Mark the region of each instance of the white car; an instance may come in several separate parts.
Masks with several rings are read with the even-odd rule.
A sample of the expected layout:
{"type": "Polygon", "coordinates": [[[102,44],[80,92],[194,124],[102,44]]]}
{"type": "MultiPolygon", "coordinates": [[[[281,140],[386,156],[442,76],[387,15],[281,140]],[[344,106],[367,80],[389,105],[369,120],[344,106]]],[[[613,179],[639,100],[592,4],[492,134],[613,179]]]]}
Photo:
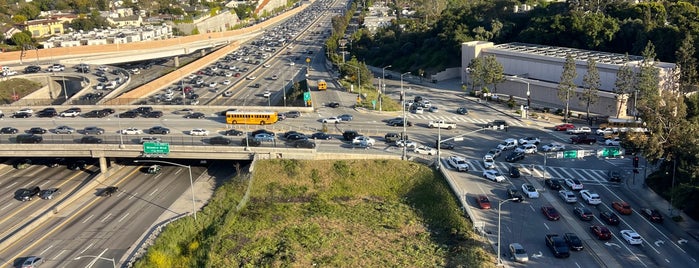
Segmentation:
{"type": "Polygon", "coordinates": [[[295,63],[292,61],[290,61],[289,66],[295,66],[295,63]]]}
{"type": "Polygon", "coordinates": [[[610,139],[605,140],[605,145],[608,146],[619,146],[621,142],[621,139],[617,137],[618,138],[610,139]]]}
{"type": "Polygon", "coordinates": [[[323,118],[322,123],[339,123],[343,121],[340,118],[336,117],[331,117],[329,118],[324,119],[323,118]]]}
{"type": "Polygon", "coordinates": [[[225,80],[221,83],[224,85],[228,85],[232,82],[229,80],[225,80]]]}
{"type": "Polygon", "coordinates": [[[264,91],[263,93],[263,97],[267,98],[271,97],[272,93],[269,91],[264,91]]]}
{"type": "Polygon", "coordinates": [[[532,154],[537,153],[537,146],[533,144],[525,144],[520,146],[515,149],[515,152],[522,152],[526,154],[532,154]]]}
{"type": "Polygon", "coordinates": [[[80,113],[79,111],[75,110],[68,110],[60,113],[59,116],[64,117],[75,117],[79,115],[80,113]]]}
{"type": "Polygon", "coordinates": [[[209,135],[209,131],[201,128],[196,128],[189,131],[189,134],[193,136],[207,136],[209,135]]]}
{"type": "Polygon", "coordinates": [[[18,73],[17,71],[13,70],[5,70],[7,71],[3,71],[2,74],[4,76],[8,76],[17,75],[18,73]]]}
{"type": "Polygon", "coordinates": [[[426,146],[421,146],[414,149],[414,152],[420,154],[435,155],[437,154],[437,150],[433,148],[426,146]]]}
{"type": "Polygon", "coordinates": [[[490,150],[489,150],[487,154],[486,152],[486,156],[490,155],[491,158],[497,158],[501,153],[503,151],[497,148],[495,148],[490,150]]]}
{"type": "Polygon", "coordinates": [[[596,134],[601,136],[614,134],[614,133],[618,132],[618,129],[609,128],[609,127],[607,128],[601,128],[596,130],[595,132],[596,134]]]}
{"type": "Polygon", "coordinates": [[[489,169],[494,169],[495,167],[495,162],[492,156],[488,155],[487,155],[483,157],[484,168],[489,169]]]}
{"type": "Polygon", "coordinates": [[[15,113],[24,113],[33,114],[33,109],[29,108],[23,108],[19,110],[15,113]]]}
{"type": "Polygon", "coordinates": [[[498,144],[497,148],[504,151],[505,150],[513,149],[517,147],[518,145],[518,141],[515,139],[509,138],[505,140],[502,143],[498,144]]]}
{"type": "Polygon", "coordinates": [[[492,181],[497,182],[501,182],[505,181],[505,177],[495,170],[484,170],[483,173],[483,177],[492,181]]]}
{"type": "Polygon", "coordinates": [[[137,128],[128,128],[120,131],[121,134],[128,135],[139,135],[143,134],[143,131],[137,128]]]}
{"type": "Polygon", "coordinates": [[[620,233],[623,239],[629,243],[631,245],[638,245],[643,243],[643,241],[640,235],[634,231],[632,230],[621,230],[620,233]]]}
{"type": "Polygon", "coordinates": [[[526,137],[518,140],[518,141],[520,145],[527,144],[532,144],[537,145],[540,143],[540,139],[535,137],[526,137]]]}
{"type": "Polygon", "coordinates": [[[359,144],[365,144],[369,146],[373,146],[375,143],[376,142],[375,139],[369,137],[363,136],[357,136],[352,140],[352,144],[358,145],[359,144]]]}
{"type": "Polygon", "coordinates": [[[272,75],[271,78],[273,80],[277,80],[278,79],[278,75],[272,75]]]}
{"type": "Polygon", "coordinates": [[[414,109],[413,112],[413,113],[418,114],[422,114],[424,113],[424,109],[422,107],[418,107],[414,109]]]}
{"type": "Polygon", "coordinates": [[[529,184],[522,184],[521,188],[522,188],[523,193],[527,195],[528,198],[539,198],[539,194],[535,187],[533,185],[529,184]]]}
{"type": "Polygon", "coordinates": [[[217,84],[217,82],[210,82],[208,86],[211,87],[215,87],[217,84]]]}
{"type": "Polygon", "coordinates": [[[583,189],[583,185],[579,180],[575,179],[565,179],[565,184],[573,190],[581,190],[583,189]]]}
{"type": "Polygon", "coordinates": [[[248,80],[252,80],[256,79],[256,76],[247,76],[246,79],[248,80]]]}
{"type": "Polygon", "coordinates": [[[581,189],[580,194],[583,200],[585,200],[588,204],[593,205],[597,205],[602,203],[600,196],[596,193],[589,190],[582,190],[581,189]]]}
{"type": "Polygon", "coordinates": [[[263,65],[264,68],[268,68],[272,66],[271,65],[266,63],[264,64],[263,65]]]}
{"type": "Polygon", "coordinates": [[[513,243],[509,245],[509,247],[511,256],[513,256],[516,262],[524,263],[528,262],[528,255],[526,251],[522,245],[518,243],[513,243]]]}
{"type": "Polygon", "coordinates": [[[577,198],[575,194],[571,191],[567,190],[560,190],[559,193],[559,195],[565,202],[570,203],[575,203],[577,202],[577,198]]]}
{"type": "Polygon", "coordinates": [[[418,145],[416,142],[408,140],[409,141],[399,140],[395,142],[396,146],[400,147],[404,147],[405,145],[408,149],[409,148],[413,149],[419,146],[418,145]]]}
{"type": "Polygon", "coordinates": [[[467,163],[464,158],[457,156],[450,156],[449,158],[448,156],[448,161],[449,165],[453,167],[458,171],[462,172],[466,172],[470,169],[467,163]]]}
{"type": "Polygon", "coordinates": [[[542,146],[542,151],[547,152],[552,152],[565,150],[565,145],[562,144],[557,142],[552,142],[552,143],[542,146]]]}

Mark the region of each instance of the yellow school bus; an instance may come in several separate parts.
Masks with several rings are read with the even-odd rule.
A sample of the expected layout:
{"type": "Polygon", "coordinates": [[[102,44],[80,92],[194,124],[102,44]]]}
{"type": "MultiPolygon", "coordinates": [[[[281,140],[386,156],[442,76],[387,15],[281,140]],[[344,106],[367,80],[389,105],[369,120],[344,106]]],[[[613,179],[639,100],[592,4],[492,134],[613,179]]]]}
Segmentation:
{"type": "Polygon", "coordinates": [[[318,80],[318,90],[320,91],[327,90],[327,82],[324,80],[318,80]]]}
{"type": "Polygon", "coordinates": [[[261,125],[272,124],[278,122],[278,115],[276,112],[262,111],[227,111],[226,114],[226,124],[240,124],[261,125]]]}

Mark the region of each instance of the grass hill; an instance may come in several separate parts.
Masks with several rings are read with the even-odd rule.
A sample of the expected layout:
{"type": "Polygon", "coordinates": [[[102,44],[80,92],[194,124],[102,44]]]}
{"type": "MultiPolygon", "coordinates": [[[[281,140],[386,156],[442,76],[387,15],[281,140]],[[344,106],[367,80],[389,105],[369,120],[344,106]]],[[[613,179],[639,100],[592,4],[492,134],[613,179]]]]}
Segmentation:
{"type": "Polygon", "coordinates": [[[471,223],[466,220],[447,184],[439,173],[426,166],[412,162],[391,160],[323,161],[265,160],[256,162],[253,177],[238,176],[219,188],[210,202],[198,216],[199,222],[195,223],[189,216],[168,226],[148,251],[147,255],[136,263],[135,267],[403,267],[490,267],[494,261],[493,256],[485,250],[488,246],[473,234],[471,223]],[[237,212],[236,207],[250,185],[248,202],[237,212]]]}

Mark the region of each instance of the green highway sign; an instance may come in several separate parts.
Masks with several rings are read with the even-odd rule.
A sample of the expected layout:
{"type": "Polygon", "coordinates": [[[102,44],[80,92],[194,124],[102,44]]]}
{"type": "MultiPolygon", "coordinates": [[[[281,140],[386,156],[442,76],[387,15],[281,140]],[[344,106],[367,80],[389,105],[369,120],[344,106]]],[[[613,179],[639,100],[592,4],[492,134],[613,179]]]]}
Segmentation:
{"type": "Polygon", "coordinates": [[[625,152],[624,151],[624,150],[619,147],[607,147],[597,151],[597,155],[601,157],[616,157],[623,156],[625,152]]]}
{"type": "Polygon", "coordinates": [[[311,95],[310,92],[305,92],[304,91],[303,96],[304,101],[309,101],[311,99],[311,95]]]}
{"type": "Polygon", "coordinates": [[[564,151],[563,154],[563,158],[570,159],[574,158],[578,158],[578,151],[576,150],[570,150],[568,151],[564,151]]]}
{"type": "Polygon", "coordinates": [[[169,143],[148,142],[147,142],[143,144],[144,153],[147,154],[169,154],[170,150],[169,145],[169,143]]]}

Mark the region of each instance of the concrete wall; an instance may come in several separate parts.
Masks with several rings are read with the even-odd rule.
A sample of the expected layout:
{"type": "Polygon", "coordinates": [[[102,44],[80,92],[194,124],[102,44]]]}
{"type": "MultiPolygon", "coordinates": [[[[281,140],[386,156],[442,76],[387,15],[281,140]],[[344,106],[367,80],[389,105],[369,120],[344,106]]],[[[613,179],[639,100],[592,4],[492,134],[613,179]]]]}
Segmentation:
{"type": "Polygon", "coordinates": [[[226,11],[211,17],[207,18],[203,21],[191,23],[185,23],[173,24],[172,26],[179,29],[186,34],[192,34],[193,29],[197,28],[200,33],[221,32],[229,30],[232,27],[240,22],[239,18],[234,12],[230,11],[226,11]]]}

